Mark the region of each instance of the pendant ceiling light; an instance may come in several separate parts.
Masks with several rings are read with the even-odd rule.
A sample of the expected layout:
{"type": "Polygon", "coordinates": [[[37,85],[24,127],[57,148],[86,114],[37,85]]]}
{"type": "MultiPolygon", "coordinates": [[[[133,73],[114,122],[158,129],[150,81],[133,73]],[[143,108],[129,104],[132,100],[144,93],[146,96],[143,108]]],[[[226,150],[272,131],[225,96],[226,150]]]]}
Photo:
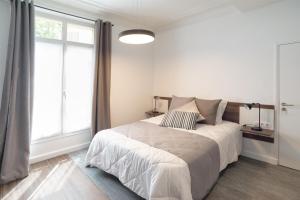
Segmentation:
{"type": "MultiPolygon", "coordinates": [[[[124,43],[129,44],[144,44],[149,43],[154,41],[155,37],[155,36],[154,32],[148,30],[142,29],[132,29],[130,30],[126,30],[120,33],[119,36],[119,40],[124,43]]],[[[140,7],[139,4],[140,4],[139,0],[137,0],[137,15],[138,13],[138,8],[140,7]]]]}
{"type": "Polygon", "coordinates": [[[141,29],[131,29],[133,30],[128,30],[124,31],[119,34],[119,40],[124,43],[129,44],[144,44],[149,43],[154,41],[155,35],[152,31],[141,29]]]}

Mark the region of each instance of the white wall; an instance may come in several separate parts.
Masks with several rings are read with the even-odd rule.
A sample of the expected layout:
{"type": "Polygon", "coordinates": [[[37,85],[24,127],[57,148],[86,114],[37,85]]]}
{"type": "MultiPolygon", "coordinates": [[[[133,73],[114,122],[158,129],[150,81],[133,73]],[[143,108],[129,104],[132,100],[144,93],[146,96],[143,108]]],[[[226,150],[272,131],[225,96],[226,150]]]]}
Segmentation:
{"type": "Polygon", "coordinates": [[[152,44],[142,45],[132,45],[124,44],[118,41],[118,35],[125,27],[113,27],[112,57],[111,103],[112,126],[133,122],[145,118],[145,111],[151,110],[152,104],[153,71],[152,64],[153,59],[152,54],[152,44]]]}
{"type": "Polygon", "coordinates": [[[3,85],[5,70],[6,56],[8,39],[9,29],[10,10],[10,6],[8,1],[0,0],[0,107],[1,105],[3,85]]]}
{"type": "MultiPolygon", "coordinates": [[[[153,82],[152,53],[152,45],[141,45],[141,46],[121,44],[118,40],[118,33],[122,30],[135,27],[135,25],[121,19],[113,18],[114,28],[113,26],[112,49],[112,66],[111,89],[111,110],[112,126],[114,126],[139,120],[145,117],[145,111],[152,109],[152,86],[153,82]]],[[[90,132],[84,132],[65,137],[54,138],[40,142],[31,144],[31,162],[35,162],[50,158],[65,153],[87,147],[91,139],[90,132]]],[[[4,66],[6,58],[7,44],[9,29],[9,22],[10,14],[9,10],[10,6],[8,1],[0,0],[0,73],[0,92],[2,92],[4,73],[4,66]]],[[[89,13],[82,10],[78,10],[59,5],[58,3],[53,4],[49,1],[39,0],[41,1],[37,1],[40,5],[91,18],[102,18],[101,14],[89,13]]]]}
{"type": "MultiPolygon", "coordinates": [[[[273,4],[256,10],[243,13],[237,12],[203,21],[187,20],[186,24],[175,25],[157,34],[154,50],[154,84],[153,95],[168,96],[175,94],[182,96],[196,96],[204,98],[222,98],[235,101],[244,102],[260,102],[264,104],[275,104],[275,44],[281,42],[300,40],[300,28],[299,24],[300,14],[300,1],[296,0],[289,0],[273,4]]],[[[244,154],[271,162],[276,162],[277,158],[277,150],[276,145],[245,139],[244,142],[244,154]]]]}

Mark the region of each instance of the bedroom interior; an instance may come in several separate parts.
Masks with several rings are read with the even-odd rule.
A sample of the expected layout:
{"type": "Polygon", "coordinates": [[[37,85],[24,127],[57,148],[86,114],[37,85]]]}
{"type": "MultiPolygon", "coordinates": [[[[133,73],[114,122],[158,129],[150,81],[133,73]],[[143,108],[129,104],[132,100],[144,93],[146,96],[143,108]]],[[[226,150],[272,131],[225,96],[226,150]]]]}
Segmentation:
{"type": "Polygon", "coordinates": [[[126,200],[149,199],[207,200],[222,199],[226,200],[245,199],[278,200],[285,199],[300,200],[300,130],[298,125],[300,117],[300,96],[297,91],[300,69],[300,0],[190,0],[186,1],[170,0],[0,0],[0,199],[81,199],[126,200]]]}

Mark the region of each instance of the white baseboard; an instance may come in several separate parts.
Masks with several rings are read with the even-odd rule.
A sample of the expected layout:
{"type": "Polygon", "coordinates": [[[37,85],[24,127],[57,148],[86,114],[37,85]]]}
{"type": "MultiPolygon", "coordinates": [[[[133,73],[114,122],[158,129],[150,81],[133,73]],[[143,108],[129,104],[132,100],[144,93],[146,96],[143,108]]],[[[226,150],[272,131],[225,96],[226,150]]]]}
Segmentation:
{"type": "Polygon", "coordinates": [[[83,149],[88,147],[90,143],[88,142],[89,143],[85,143],[68,147],[60,149],[56,151],[46,152],[48,153],[38,155],[33,157],[30,157],[29,162],[31,164],[35,163],[49,159],[62,155],[76,151],[83,149]]]}
{"type": "Polygon", "coordinates": [[[278,165],[278,160],[277,158],[265,155],[257,154],[252,152],[244,151],[243,151],[241,155],[247,157],[257,160],[269,163],[274,165],[278,165]]]}

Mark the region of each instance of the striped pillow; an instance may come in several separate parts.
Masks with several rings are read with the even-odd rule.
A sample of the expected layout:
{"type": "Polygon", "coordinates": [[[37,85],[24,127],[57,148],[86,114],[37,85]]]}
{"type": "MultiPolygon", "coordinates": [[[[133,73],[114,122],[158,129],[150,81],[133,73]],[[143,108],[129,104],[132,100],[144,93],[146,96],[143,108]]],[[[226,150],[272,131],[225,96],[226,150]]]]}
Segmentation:
{"type": "Polygon", "coordinates": [[[165,114],[165,115],[160,125],[160,126],[164,127],[181,128],[189,130],[195,129],[195,126],[199,117],[199,113],[194,112],[190,112],[178,111],[174,110],[165,114]]]}

